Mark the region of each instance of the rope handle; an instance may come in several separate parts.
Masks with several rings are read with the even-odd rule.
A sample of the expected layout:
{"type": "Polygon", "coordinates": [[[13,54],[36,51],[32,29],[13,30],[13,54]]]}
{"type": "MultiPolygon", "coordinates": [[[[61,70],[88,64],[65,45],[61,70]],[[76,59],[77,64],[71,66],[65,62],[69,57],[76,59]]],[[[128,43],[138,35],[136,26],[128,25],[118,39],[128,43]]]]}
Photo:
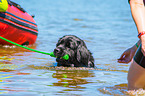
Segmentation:
{"type": "MultiPolygon", "coordinates": [[[[56,57],[53,52],[49,53],[44,52],[33,49],[29,48],[25,46],[23,46],[14,42],[9,40],[5,38],[0,36],[0,40],[1,39],[8,42],[12,44],[20,47],[31,51],[43,54],[50,55],[52,57],[56,57]]],[[[62,57],[62,58],[66,60],[70,59],[69,58],[69,55],[67,54],[62,57]]]]}

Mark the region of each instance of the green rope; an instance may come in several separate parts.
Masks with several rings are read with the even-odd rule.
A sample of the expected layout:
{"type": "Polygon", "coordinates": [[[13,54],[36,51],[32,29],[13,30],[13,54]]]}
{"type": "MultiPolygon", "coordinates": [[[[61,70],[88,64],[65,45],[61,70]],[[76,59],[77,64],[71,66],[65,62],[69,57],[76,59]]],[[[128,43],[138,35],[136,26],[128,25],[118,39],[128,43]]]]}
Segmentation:
{"type": "MultiPolygon", "coordinates": [[[[50,55],[52,57],[56,57],[53,52],[49,53],[44,52],[33,49],[29,48],[25,46],[23,46],[14,42],[11,41],[5,38],[0,36],[0,40],[1,39],[8,42],[12,44],[20,47],[31,51],[43,54],[50,55]]],[[[69,55],[67,54],[61,58],[64,58],[62,59],[68,60],[69,59],[69,55]]]]}

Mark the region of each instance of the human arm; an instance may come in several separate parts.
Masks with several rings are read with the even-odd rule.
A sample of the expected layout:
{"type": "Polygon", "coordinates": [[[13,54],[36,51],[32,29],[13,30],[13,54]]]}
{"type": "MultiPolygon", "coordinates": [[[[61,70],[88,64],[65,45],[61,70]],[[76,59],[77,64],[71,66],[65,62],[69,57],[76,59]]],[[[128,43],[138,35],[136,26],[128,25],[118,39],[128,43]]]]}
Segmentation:
{"type": "MultiPolygon", "coordinates": [[[[132,16],[137,28],[138,32],[138,33],[143,32],[145,31],[145,9],[143,0],[130,0],[130,5],[132,16]]],[[[145,35],[142,35],[140,39],[141,39],[142,46],[141,49],[142,47],[142,52],[144,55],[145,57],[145,35]]]]}
{"type": "Polygon", "coordinates": [[[136,46],[139,46],[141,42],[141,41],[140,39],[137,43],[130,48],[124,51],[120,58],[118,60],[119,63],[129,63],[132,59],[135,54],[136,51],[138,47],[136,46]]]}

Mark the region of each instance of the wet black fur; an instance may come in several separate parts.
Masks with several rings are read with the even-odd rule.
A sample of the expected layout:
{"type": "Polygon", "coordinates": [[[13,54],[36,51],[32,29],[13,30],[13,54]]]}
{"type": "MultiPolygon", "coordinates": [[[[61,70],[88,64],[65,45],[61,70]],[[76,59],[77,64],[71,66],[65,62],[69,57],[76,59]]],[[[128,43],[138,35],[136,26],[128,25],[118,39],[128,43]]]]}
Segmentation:
{"type": "Polygon", "coordinates": [[[94,67],[94,59],[91,52],[87,49],[86,44],[85,45],[84,41],[77,37],[73,35],[66,35],[64,36],[58,40],[58,44],[57,42],[56,47],[54,50],[54,52],[55,56],[59,57],[56,59],[57,63],[58,61],[57,66],[72,67],[70,66],[79,67],[94,67]],[[65,60],[60,57],[63,57],[65,55],[68,54],[69,56],[69,60],[65,60]]]}

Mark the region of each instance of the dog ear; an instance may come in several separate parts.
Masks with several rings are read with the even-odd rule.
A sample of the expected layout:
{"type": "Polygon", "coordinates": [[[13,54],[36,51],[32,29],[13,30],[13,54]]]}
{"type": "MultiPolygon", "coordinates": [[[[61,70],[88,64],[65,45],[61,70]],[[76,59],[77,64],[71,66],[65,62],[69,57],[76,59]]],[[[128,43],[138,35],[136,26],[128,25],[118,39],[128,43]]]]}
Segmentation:
{"type": "Polygon", "coordinates": [[[84,64],[84,65],[88,66],[88,61],[90,60],[88,60],[90,55],[89,51],[83,46],[81,48],[80,46],[77,50],[77,60],[80,64],[84,64]]]}

